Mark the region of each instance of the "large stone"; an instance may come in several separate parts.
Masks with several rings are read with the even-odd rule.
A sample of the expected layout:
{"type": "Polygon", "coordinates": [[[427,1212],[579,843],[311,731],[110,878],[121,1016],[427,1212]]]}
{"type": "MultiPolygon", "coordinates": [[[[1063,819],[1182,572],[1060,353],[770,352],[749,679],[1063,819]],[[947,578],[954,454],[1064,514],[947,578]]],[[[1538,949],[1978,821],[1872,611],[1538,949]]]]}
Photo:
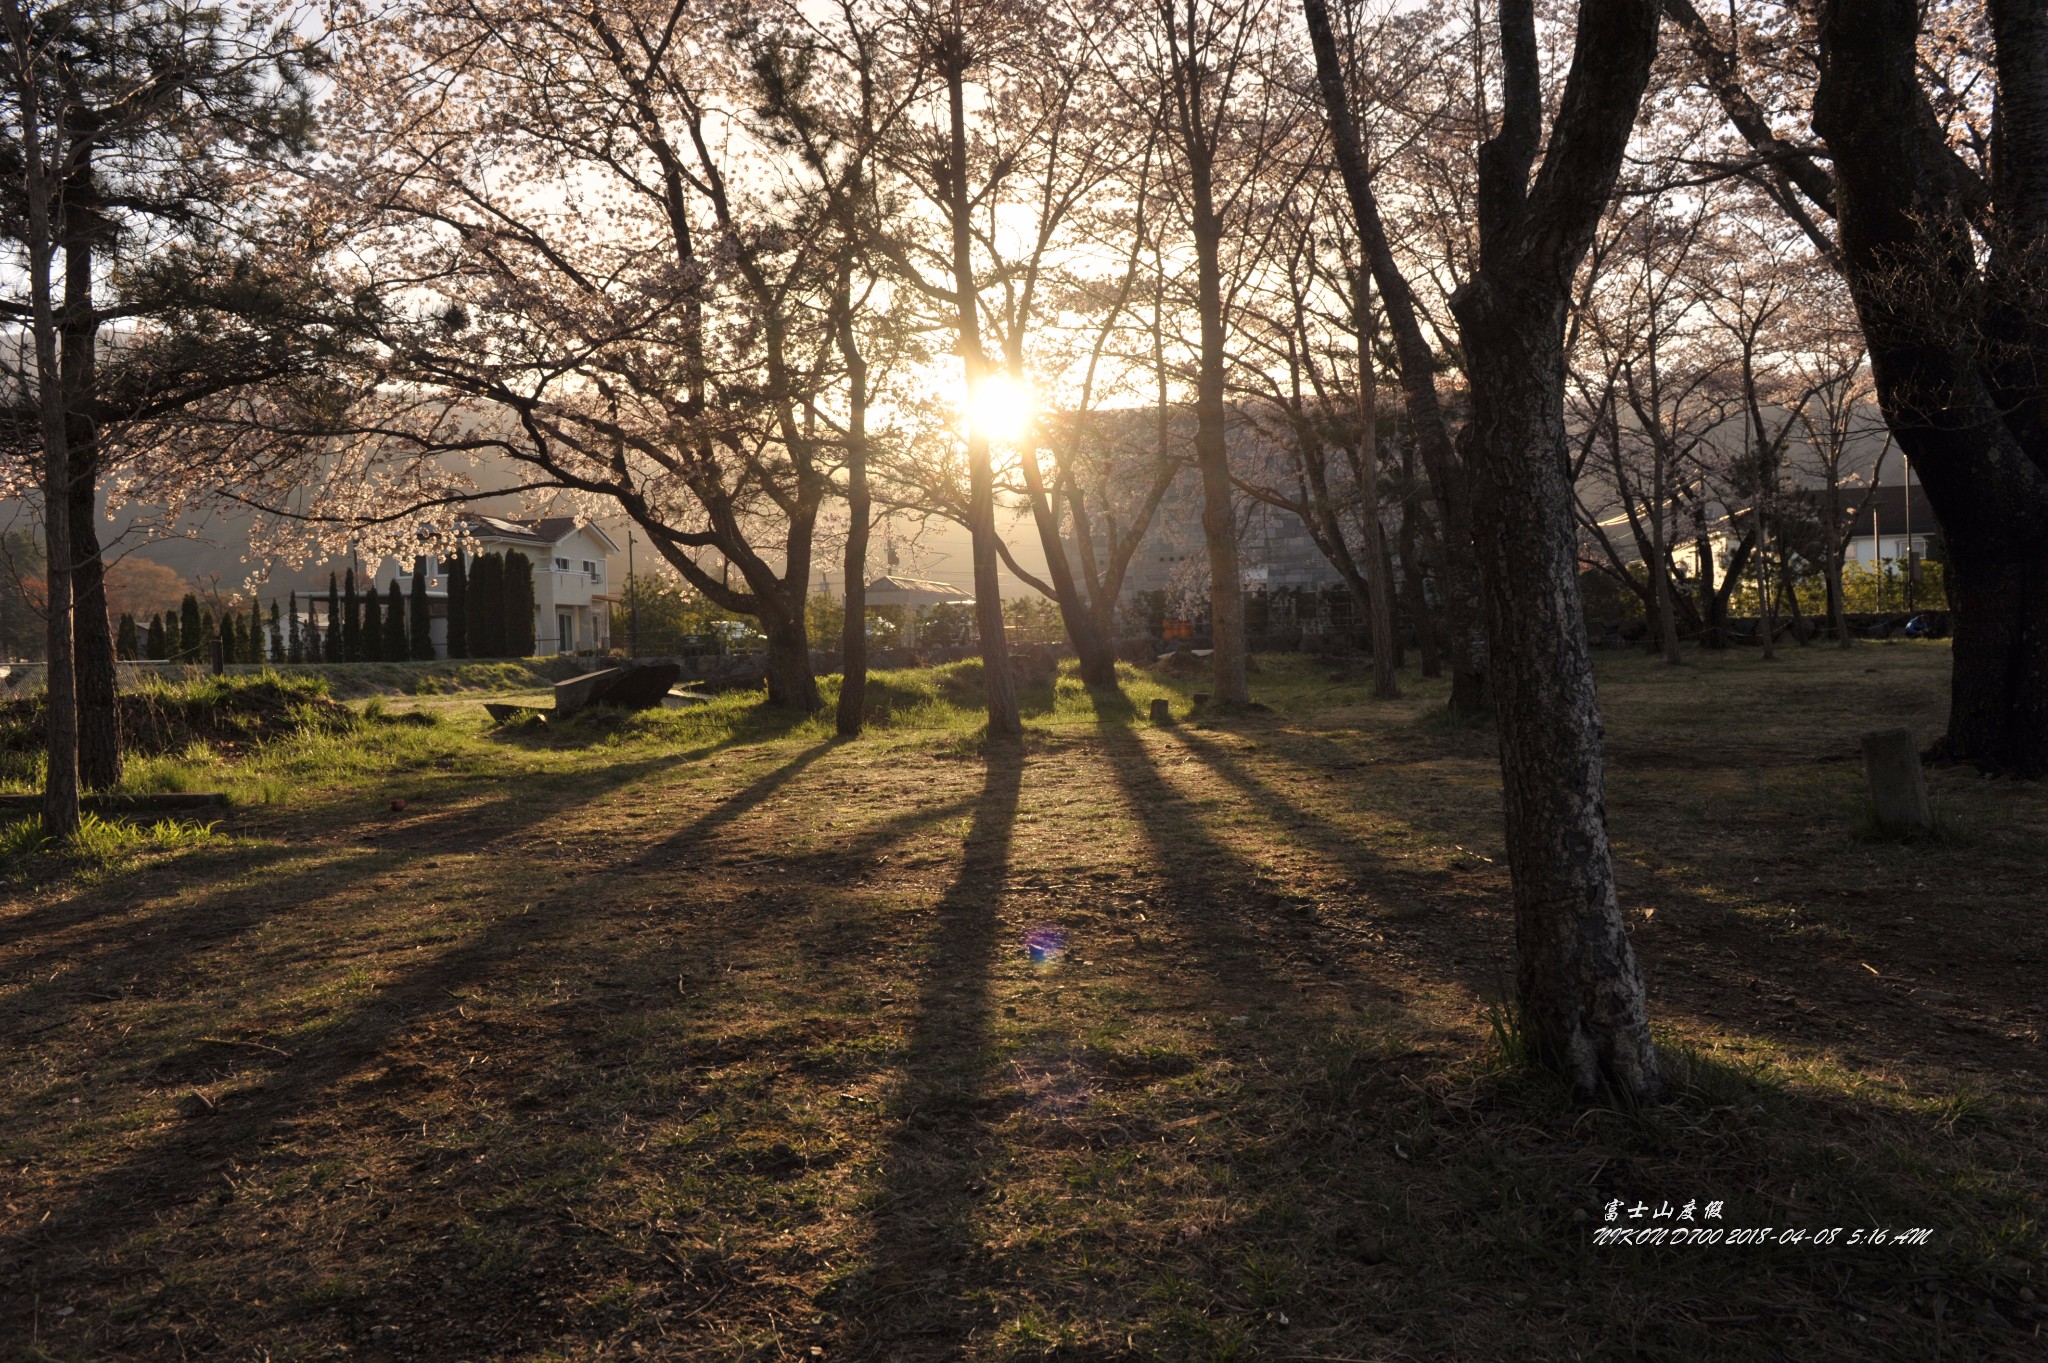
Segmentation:
{"type": "Polygon", "coordinates": [[[1911,729],[1903,727],[1867,732],[1860,737],[1872,807],[1878,830],[1888,835],[1903,836],[1931,831],[1934,824],[1914,733],[1911,729]]]}
{"type": "Polygon", "coordinates": [[[682,675],[681,667],[671,662],[656,663],[633,663],[583,675],[555,684],[556,715],[566,718],[592,705],[631,710],[659,708],[682,675]]]}

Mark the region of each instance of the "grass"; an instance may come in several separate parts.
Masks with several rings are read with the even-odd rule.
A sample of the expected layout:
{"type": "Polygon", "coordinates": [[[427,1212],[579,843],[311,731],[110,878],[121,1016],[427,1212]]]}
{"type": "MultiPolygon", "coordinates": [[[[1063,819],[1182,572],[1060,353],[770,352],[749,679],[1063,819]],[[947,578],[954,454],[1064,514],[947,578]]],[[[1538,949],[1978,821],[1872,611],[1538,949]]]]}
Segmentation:
{"type": "Polygon", "coordinates": [[[236,794],[231,839],[132,853],[102,872],[33,855],[0,898],[0,1357],[944,1359],[2036,1358],[2045,1265],[2038,888],[2048,870],[2048,802],[2038,787],[1933,769],[1934,797],[1964,836],[1897,845],[1860,836],[1856,733],[1889,724],[1939,725],[1947,655],[1936,645],[1704,657],[1676,670],[1631,655],[1601,658],[1616,866],[1675,1092],[1666,1104],[1587,1113],[1518,1059],[1491,733],[1438,721],[1439,685],[1404,674],[1405,699],[1375,704],[1364,669],[1263,657],[1253,687],[1267,714],[1190,715],[1187,683],[1127,670],[1113,695],[1062,678],[1025,689],[1022,744],[984,741],[973,664],[875,677],[868,735],[851,743],[733,696],[691,709],[493,730],[472,701],[428,696],[352,707],[350,725],[186,745],[148,770],[236,794]],[[1596,1244],[1608,1225],[1672,1226],[1687,1201],[1773,1243],[1672,1248],[1596,1244]],[[1852,1233],[1927,1228],[1926,1244],[1848,1245],[1852,1233]],[[1170,699],[1175,725],[1141,722],[1152,696],[1170,699]]]}

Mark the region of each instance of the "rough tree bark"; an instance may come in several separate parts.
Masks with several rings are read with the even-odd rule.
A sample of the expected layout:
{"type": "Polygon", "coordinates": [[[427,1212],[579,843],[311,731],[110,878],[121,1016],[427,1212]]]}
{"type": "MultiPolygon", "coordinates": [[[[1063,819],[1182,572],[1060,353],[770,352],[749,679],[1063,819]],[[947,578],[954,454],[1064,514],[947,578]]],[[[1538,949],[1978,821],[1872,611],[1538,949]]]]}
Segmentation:
{"type": "Polygon", "coordinates": [[[1577,545],[1563,421],[1564,326],[1570,283],[1613,185],[1650,69],[1657,36],[1657,0],[1583,0],[1573,60],[1541,170],[1529,179],[1542,137],[1542,102],[1533,0],[1500,0],[1504,104],[1500,129],[1480,150],[1480,268],[1453,296],[1472,387],[1471,450],[1479,563],[1485,583],[1491,669],[1499,725],[1508,853],[1516,909],[1520,1022],[1533,1059],[1559,1072],[1579,1094],[1647,1098],[1662,1091],[1661,1071],[1649,1032],[1644,988],[1616,900],[1604,808],[1602,734],[1577,578],[1577,545]]]}
{"type": "Polygon", "coordinates": [[[1972,239],[1973,203],[1981,191],[1946,145],[1916,71],[1919,7],[1911,0],[1834,0],[1820,11],[1821,71],[1813,121],[1832,155],[1842,262],[1866,335],[1881,408],[1928,496],[1948,548],[1954,658],[1949,728],[1939,747],[1949,757],[2032,775],[2048,772],[2048,379],[2048,57],[2048,6],[2041,0],[1991,0],[1998,87],[1986,258],[1972,239]]]}

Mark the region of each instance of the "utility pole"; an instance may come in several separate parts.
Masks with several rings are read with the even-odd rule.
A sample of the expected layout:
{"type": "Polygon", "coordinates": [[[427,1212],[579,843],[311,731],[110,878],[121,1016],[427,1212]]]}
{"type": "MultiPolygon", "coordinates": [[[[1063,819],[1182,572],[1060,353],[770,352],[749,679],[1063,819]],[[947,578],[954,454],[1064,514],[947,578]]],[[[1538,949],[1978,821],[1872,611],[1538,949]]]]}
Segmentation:
{"type": "Polygon", "coordinates": [[[637,659],[637,607],[638,585],[634,575],[634,533],[629,524],[628,531],[629,569],[627,581],[629,640],[629,657],[637,659]]]}
{"type": "Polygon", "coordinates": [[[1905,538],[1903,555],[1905,610],[1910,614],[1914,608],[1914,591],[1916,571],[1910,499],[1911,485],[1910,457],[1902,447],[1902,501],[1905,538]]]}

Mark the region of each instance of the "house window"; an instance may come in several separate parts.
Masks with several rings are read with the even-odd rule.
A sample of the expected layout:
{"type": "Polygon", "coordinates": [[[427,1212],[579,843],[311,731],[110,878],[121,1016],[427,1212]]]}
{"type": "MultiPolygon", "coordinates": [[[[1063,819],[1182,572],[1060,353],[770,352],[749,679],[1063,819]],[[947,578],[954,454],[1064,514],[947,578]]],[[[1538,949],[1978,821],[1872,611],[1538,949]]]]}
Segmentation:
{"type": "Polygon", "coordinates": [[[595,582],[600,582],[604,579],[600,565],[593,561],[585,560],[582,565],[583,571],[595,582]]]}
{"type": "Polygon", "coordinates": [[[557,557],[554,561],[556,571],[569,572],[570,564],[568,559],[557,557]]]}

